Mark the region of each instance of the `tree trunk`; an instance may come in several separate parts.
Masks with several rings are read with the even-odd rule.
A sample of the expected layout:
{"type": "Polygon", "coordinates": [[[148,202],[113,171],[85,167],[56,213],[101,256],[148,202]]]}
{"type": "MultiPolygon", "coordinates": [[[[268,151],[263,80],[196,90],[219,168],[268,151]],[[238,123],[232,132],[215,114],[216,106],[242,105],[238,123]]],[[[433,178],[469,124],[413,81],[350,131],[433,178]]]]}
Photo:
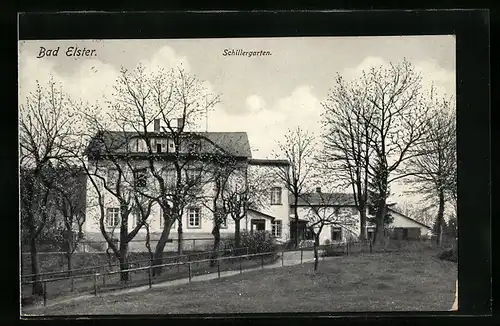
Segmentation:
{"type": "Polygon", "coordinates": [[[359,239],[361,240],[365,240],[367,239],[366,220],[366,205],[362,205],[361,207],[360,205],[360,232],[359,239]]]}
{"type": "MultiPolygon", "coordinates": [[[[177,219],[178,223],[178,245],[177,252],[179,256],[183,254],[183,236],[182,219],[180,218],[177,219]]],[[[194,248],[193,249],[194,251],[194,248]]]]}
{"type": "Polygon", "coordinates": [[[128,253],[128,243],[123,242],[125,241],[120,241],[120,255],[119,260],[121,273],[120,274],[120,281],[125,282],[129,280],[129,272],[124,270],[129,269],[128,265],[128,261],[127,257],[128,253]]]}
{"type": "Polygon", "coordinates": [[[298,248],[299,246],[298,233],[299,235],[299,224],[298,209],[297,204],[298,206],[298,195],[295,195],[294,201],[294,205],[295,223],[295,228],[294,233],[295,231],[295,248],[298,248]]]}
{"type": "Polygon", "coordinates": [[[240,234],[240,223],[241,219],[235,219],[235,248],[240,248],[240,241],[241,243],[240,234]]]}
{"type": "Polygon", "coordinates": [[[381,243],[384,236],[385,222],[384,218],[386,213],[386,202],[385,195],[383,195],[381,197],[383,198],[378,200],[377,210],[375,218],[376,224],[376,228],[373,241],[373,246],[376,247],[380,246],[381,243]]]}
{"type": "Polygon", "coordinates": [[[72,275],[71,274],[72,266],[72,255],[71,253],[67,253],[66,255],[67,263],[68,276],[72,275]]]}
{"type": "Polygon", "coordinates": [[[32,286],[32,294],[35,295],[42,296],[43,294],[43,287],[41,282],[39,282],[40,278],[39,273],[39,265],[37,248],[36,244],[36,240],[32,237],[30,240],[30,245],[31,267],[31,273],[33,274],[32,281],[35,282],[32,286]]]}
{"type": "Polygon", "coordinates": [[[163,263],[163,255],[165,246],[168,240],[170,228],[171,227],[166,225],[169,220],[165,218],[165,226],[162,232],[155,249],[153,261],[153,266],[155,266],[153,269],[153,276],[160,275],[162,271],[162,267],[158,267],[163,263]]]}
{"type": "Polygon", "coordinates": [[[315,239],[314,244],[314,270],[317,271],[319,260],[318,248],[319,244],[319,234],[315,235],[314,236],[315,239]]]}
{"type": "Polygon", "coordinates": [[[213,253],[211,255],[210,266],[212,267],[216,265],[217,253],[218,247],[219,249],[220,239],[220,229],[218,225],[214,225],[214,227],[212,231],[212,234],[214,237],[213,253]]]}
{"type": "Polygon", "coordinates": [[[437,245],[440,246],[442,245],[442,240],[444,213],[444,204],[445,206],[444,191],[440,189],[439,194],[439,202],[437,220],[437,238],[436,236],[437,245]]]}

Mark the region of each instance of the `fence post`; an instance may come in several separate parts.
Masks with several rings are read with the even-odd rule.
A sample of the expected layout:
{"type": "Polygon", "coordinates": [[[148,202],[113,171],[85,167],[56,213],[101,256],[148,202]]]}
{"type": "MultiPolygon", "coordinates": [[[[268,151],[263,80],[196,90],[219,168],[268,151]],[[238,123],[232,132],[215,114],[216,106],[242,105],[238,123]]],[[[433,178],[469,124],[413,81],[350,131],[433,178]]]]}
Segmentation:
{"type": "Polygon", "coordinates": [[[239,269],[241,275],[242,273],[242,258],[240,255],[239,260],[239,269]]]}
{"type": "Polygon", "coordinates": [[[218,274],[218,278],[220,279],[220,259],[217,259],[217,268],[218,272],[217,270],[218,274]]]}
{"type": "Polygon", "coordinates": [[[151,263],[148,269],[148,275],[149,287],[151,290],[152,286],[152,266],[151,263]]]}
{"type": "Polygon", "coordinates": [[[191,282],[191,262],[188,262],[188,268],[189,282],[191,282]]]}
{"type": "Polygon", "coordinates": [[[282,264],[282,268],[284,265],[284,250],[282,250],[281,260],[282,264]]]}
{"type": "Polygon", "coordinates": [[[300,253],[301,253],[300,257],[300,261],[302,265],[303,263],[303,248],[301,248],[300,253]]]}
{"type": "Polygon", "coordinates": [[[47,298],[47,294],[46,283],[48,282],[44,281],[43,282],[43,298],[44,306],[46,306],[47,298]]]}
{"type": "Polygon", "coordinates": [[[94,270],[94,294],[96,297],[97,293],[97,270],[94,270]]]}
{"type": "Polygon", "coordinates": [[[102,270],[103,274],[103,285],[106,285],[106,277],[105,266],[103,266],[103,272],[102,270]]]}
{"type": "Polygon", "coordinates": [[[369,243],[370,253],[372,253],[372,242],[370,239],[369,243]]]}

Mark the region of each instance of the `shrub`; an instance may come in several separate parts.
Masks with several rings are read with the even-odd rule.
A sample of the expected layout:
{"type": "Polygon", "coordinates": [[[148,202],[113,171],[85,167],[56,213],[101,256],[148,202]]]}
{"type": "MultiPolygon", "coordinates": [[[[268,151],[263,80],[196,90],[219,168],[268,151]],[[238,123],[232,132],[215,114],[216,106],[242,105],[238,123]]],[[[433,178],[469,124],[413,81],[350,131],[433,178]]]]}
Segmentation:
{"type": "Polygon", "coordinates": [[[252,234],[247,231],[243,231],[241,234],[241,246],[249,248],[249,253],[255,253],[272,252],[277,250],[277,245],[275,240],[271,233],[267,231],[254,231],[252,234]]]}
{"type": "Polygon", "coordinates": [[[458,254],[456,246],[452,248],[442,251],[439,255],[439,259],[444,260],[445,260],[457,263],[458,261],[458,254]]]}

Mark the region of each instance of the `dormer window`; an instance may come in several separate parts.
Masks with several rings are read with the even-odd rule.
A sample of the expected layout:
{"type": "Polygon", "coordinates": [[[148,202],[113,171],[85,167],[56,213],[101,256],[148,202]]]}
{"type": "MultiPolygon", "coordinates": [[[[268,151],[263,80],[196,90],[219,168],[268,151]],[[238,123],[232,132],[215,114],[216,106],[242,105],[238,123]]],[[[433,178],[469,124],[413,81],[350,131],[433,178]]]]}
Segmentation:
{"type": "Polygon", "coordinates": [[[147,181],[147,170],[145,169],[138,169],[134,171],[134,178],[135,186],[138,187],[146,187],[147,181]]]}
{"type": "Polygon", "coordinates": [[[191,153],[199,153],[201,149],[201,144],[198,142],[190,142],[188,146],[188,152],[191,153]]]}

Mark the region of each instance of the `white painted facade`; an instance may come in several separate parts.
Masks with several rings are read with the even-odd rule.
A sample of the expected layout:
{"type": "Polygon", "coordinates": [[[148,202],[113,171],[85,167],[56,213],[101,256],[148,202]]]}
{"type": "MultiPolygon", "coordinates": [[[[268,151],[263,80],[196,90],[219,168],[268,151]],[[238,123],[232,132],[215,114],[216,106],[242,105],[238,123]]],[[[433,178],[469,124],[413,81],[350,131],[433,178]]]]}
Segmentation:
{"type": "MultiPolygon", "coordinates": [[[[87,241],[104,242],[105,240],[100,230],[101,209],[97,200],[99,191],[104,198],[105,227],[108,234],[112,234],[115,238],[119,238],[119,226],[114,227],[106,222],[109,214],[119,214],[120,207],[117,198],[106,190],[99,177],[88,177],[87,186],[86,221],[83,228],[87,241]],[[98,192],[92,180],[98,185],[98,192]]],[[[270,196],[258,211],[250,210],[240,222],[240,231],[252,230],[252,219],[264,220],[265,231],[274,232],[277,242],[282,242],[289,238],[288,210],[289,212],[288,192],[282,183],[276,180],[268,183],[269,188],[279,188],[281,193],[279,204],[272,204],[270,196]]],[[[200,191],[203,195],[205,205],[200,201],[187,205],[182,218],[183,237],[189,243],[191,239],[200,239],[199,244],[204,239],[212,239],[213,215],[211,209],[214,187],[214,183],[204,180],[202,175],[202,186],[200,191]],[[195,215],[198,223],[191,225],[189,217],[195,215]]],[[[161,207],[157,204],[153,204],[148,220],[150,227],[150,235],[152,242],[160,237],[163,227],[161,213],[161,207]]],[[[143,250],[146,236],[146,228],[142,227],[129,245],[131,250],[143,250]]],[[[234,238],[235,222],[228,214],[225,225],[220,228],[221,238],[234,238]]],[[[108,182],[110,177],[109,169],[115,169],[114,163],[106,162],[99,162],[96,170],[101,177],[108,182]]],[[[122,186],[126,191],[128,182],[134,182],[131,169],[124,165],[124,181],[122,186]]],[[[178,220],[171,226],[169,238],[173,240],[178,239],[178,220]]],[[[237,186],[246,179],[238,171],[234,171],[233,184],[237,186]]],[[[135,228],[137,218],[132,212],[129,216],[128,228],[130,232],[135,228]]],[[[247,169],[263,170],[266,174],[275,167],[250,165],[247,169]]],[[[148,175],[148,186],[154,191],[155,185],[153,175],[148,175]]],[[[146,167],[146,162],[138,161],[133,168],[146,167]]],[[[166,246],[165,250],[175,250],[176,243],[166,246]]],[[[166,179],[171,179],[176,175],[166,171],[166,179]]],[[[213,241],[205,241],[207,248],[211,245],[213,241]]],[[[161,163],[156,163],[155,169],[159,170],[161,163]]],[[[247,161],[242,166],[242,172],[246,167],[247,161]]],[[[95,166],[95,162],[89,166],[95,166]]]]}
{"type": "MultiPolygon", "coordinates": [[[[335,225],[325,225],[320,234],[320,245],[357,239],[359,236],[361,229],[358,210],[353,206],[345,206],[340,208],[339,216],[340,214],[343,218],[336,219],[339,223],[335,225]],[[333,232],[337,232],[340,231],[338,235],[333,232]],[[335,239],[337,235],[340,238],[335,239]]],[[[393,217],[393,221],[388,227],[388,229],[403,228],[419,228],[421,235],[430,236],[432,232],[431,228],[420,223],[402,214],[391,209],[390,213],[393,217]]],[[[314,215],[311,208],[306,206],[299,206],[298,211],[299,219],[314,221],[314,215]]],[[[375,232],[375,225],[367,222],[367,232],[375,232]]],[[[335,209],[334,205],[326,208],[326,214],[333,214],[335,209]]],[[[293,205],[290,208],[290,220],[293,220],[295,217],[293,213],[293,205]]]]}

